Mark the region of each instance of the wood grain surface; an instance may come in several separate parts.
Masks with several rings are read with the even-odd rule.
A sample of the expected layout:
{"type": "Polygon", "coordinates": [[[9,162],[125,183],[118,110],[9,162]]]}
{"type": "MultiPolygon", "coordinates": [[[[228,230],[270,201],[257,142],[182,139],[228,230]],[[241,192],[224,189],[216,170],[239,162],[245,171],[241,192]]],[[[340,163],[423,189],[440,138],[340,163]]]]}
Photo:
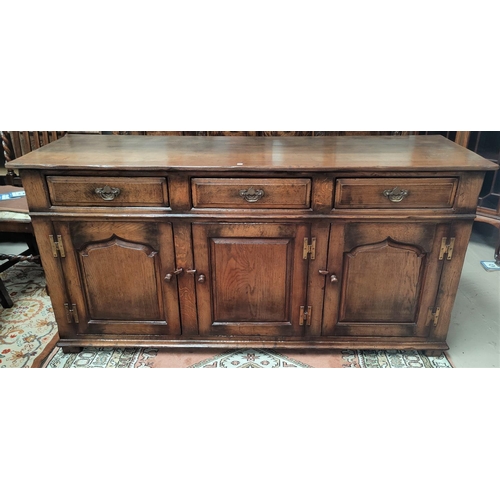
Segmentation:
{"type": "Polygon", "coordinates": [[[47,176],[47,184],[52,205],[73,206],[168,206],[167,179],[158,177],[96,177],[74,176],[47,176]],[[112,200],[104,200],[95,190],[106,186],[119,189],[119,194],[112,200]]]}
{"type": "Polygon", "coordinates": [[[335,202],[335,208],[384,208],[392,210],[398,210],[408,208],[449,208],[453,206],[458,183],[458,179],[446,177],[442,178],[384,178],[380,179],[362,178],[347,178],[337,180],[335,202]],[[407,190],[407,194],[400,202],[394,202],[384,195],[384,190],[391,190],[395,188],[407,190]]]}
{"type": "Polygon", "coordinates": [[[115,136],[69,134],[61,139],[14,160],[8,164],[9,168],[46,168],[71,167],[75,169],[97,169],[104,168],[129,169],[180,169],[211,170],[215,169],[238,170],[290,170],[309,171],[331,169],[376,171],[390,168],[395,171],[411,169],[448,170],[472,170],[497,169],[497,165],[441,136],[383,136],[379,137],[363,136],[333,137],[263,137],[139,136],[133,135],[115,136]]]}
{"type": "Polygon", "coordinates": [[[60,345],[70,349],[84,345],[180,347],[361,348],[446,349],[446,335],[484,171],[498,166],[441,136],[298,136],[296,132],[231,137],[218,132],[202,136],[112,135],[69,135],[10,163],[20,168],[47,278],[61,337],[60,345]],[[121,189],[111,202],[94,199],[95,189],[103,184],[121,189]],[[51,246],[51,236],[64,242],[65,256],[51,246]],[[78,322],[66,314],[68,308],[78,312],[78,322]]]}
{"type": "Polygon", "coordinates": [[[192,183],[192,191],[193,207],[198,208],[232,208],[255,209],[263,208],[270,209],[288,208],[293,209],[306,209],[310,207],[311,187],[311,179],[297,178],[293,179],[251,178],[193,178],[192,183]],[[252,188],[263,192],[262,197],[254,202],[250,202],[240,195],[240,191],[247,191],[252,188]]]}

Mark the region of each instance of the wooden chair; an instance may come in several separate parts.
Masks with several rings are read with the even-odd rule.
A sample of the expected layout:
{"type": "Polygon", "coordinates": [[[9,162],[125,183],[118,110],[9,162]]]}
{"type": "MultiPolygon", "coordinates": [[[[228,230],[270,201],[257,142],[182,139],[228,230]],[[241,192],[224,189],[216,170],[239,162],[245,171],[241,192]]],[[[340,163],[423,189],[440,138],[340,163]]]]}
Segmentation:
{"type": "MultiPolygon", "coordinates": [[[[4,158],[6,163],[14,159],[24,155],[63,136],[67,132],[49,132],[45,131],[41,132],[21,132],[17,131],[9,132],[1,131],[1,135],[4,158]]],[[[18,174],[7,166],[7,173],[5,177],[5,184],[17,186],[22,186],[21,180],[18,174]]]]}
{"type": "MultiPolygon", "coordinates": [[[[29,255],[38,256],[38,251],[32,228],[31,220],[28,213],[28,206],[25,197],[6,200],[0,200],[0,241],[17,242],[27,243],[28,249],[23,252],[19,255],[12,255],[0,254],[0,260],[8,260],[0,265],[0,273],[9,268],[21,260],[25,260],[29,255]]],[[[12,307],[13,303],[0,277],[0,303],[5,308],[12,307]]],[[[10,185],[0,186],[0,194],[5,194],[12,191],[21,189],[10,185]]]]}
{"type": "MultiPolygon", "coordinates": [[[[26,243],[29,248],[19,255],[12,255],[0,254],[0,260],[8,259],[0,267],[0,273],[21,261],[26,260],[39,262],[38,250],[33,233],[26,197],[9,200],[0,201],[0,241],[19,242],[26,243]]],[[[6,163],[31,151],[60,138],[66,132],[8,132],[2,131],[1,134],[4,157],[6,163]]],[[[22,182],[17,172],[9,168],[6,164],[7,173],[3,177],[4,185],[0,185],[0,193],[6,193],[17,189],[13,186],[22,187],[22,182]]],[[[13,303],[1,279],[0,280],[0,302],[3,307],[12,307],[13,303]]]]}

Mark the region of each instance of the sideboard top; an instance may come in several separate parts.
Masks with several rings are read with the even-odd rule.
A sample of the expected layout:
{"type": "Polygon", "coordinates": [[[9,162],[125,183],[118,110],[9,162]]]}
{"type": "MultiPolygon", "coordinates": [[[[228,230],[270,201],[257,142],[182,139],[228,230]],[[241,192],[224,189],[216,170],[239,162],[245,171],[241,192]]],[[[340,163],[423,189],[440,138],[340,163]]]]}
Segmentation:
{"type": "Polygon", "coordinates": [[[386,169],[397,170],[489,170],[499,168],[495,164],[439,135],[423,136],[271,137],[246,137],[156,136],[69,134],[62,138],[12,161],[8,164],[10,168],[28,168],[53,169],[69,167],[76,169],[113,169],[129,170],[138,169],[177,170],[237,170],[241,171],[276,170],[318,171],[327,170],[362,170],[381,171],[386,169]]]}

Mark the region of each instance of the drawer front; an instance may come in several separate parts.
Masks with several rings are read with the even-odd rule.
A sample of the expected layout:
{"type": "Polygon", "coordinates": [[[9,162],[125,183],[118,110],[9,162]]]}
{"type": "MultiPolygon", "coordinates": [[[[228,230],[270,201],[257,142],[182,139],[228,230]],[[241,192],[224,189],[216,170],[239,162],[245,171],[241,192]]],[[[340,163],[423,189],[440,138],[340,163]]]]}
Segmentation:
{"type": "Polygon", "coordinates": [[[345,178],[336,180],[335,208],[356,208],[360,209],[367,208],[394,209],[417,208],[451,208],[454,202],[458,184],[458,178],[401,178],[345,178]]]}
{"type": "Polygon", "coordinates": [[[192,199],[194,208],[280,209],[306,209],[311,207],[311,179],[301,178],[294,179],[272,178],[192,178],[192,199]]]}
{"type": "Polygon", "coordinates": [[[47,176],[47,183],[52,205],[67,206],[169,206],[166,178],[158,177],[84,177],[62,176],[47,176]]]}

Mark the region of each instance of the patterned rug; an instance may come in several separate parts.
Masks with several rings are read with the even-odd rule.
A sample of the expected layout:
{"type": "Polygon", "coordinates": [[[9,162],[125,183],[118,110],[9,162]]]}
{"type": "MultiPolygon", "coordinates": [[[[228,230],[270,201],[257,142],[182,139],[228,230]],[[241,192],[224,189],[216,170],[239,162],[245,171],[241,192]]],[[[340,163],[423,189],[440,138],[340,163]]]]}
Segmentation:
{"type": "Polygon", "coordinates": [[[13,308],[3,309],[0,305],[0,368],[22,368],[39,367],[41,362],[54,347],[58,339],[57,328],[50,299],[47,295],[45,287],[45,278],[41,266],[33,263],[21,262],[8,269],[1,274],[2,279],[14,303],[13,308]]]}
{"type": "Polygon", "coordinates": [[[360,351],[350,350],[317,352],[305,350],[279,352],[271,349],[242,349],[232,350],[129,348],[86,348],[77,354],[65,354],[55,345],[58,340],[56,324],[50,300],[45,291],[45,280],[42,268],[36,264],[24,262],[17,264],[3,273],[2,277],[15,305],[10,309],[0,309],[0,367],[87,368],[363,368],[453,368],[447,356],[428,357],[417,351],[390,350],[386,351],[360,351]]]}
{"type": "Polygon", "coordinates": [[[85,348],[81,353],[64,355],[60,348],[55,348],[43,365],[44,368],[453,368],[445,354],[438,357],[428,357],[417,351],[392,350],[388,351],[362,351],[346,350],[324,353],[316,353],[303,350],[285,354],[269,349],[244,349],[220,351],[216,353],[209,351],[167,349],[85,348]]]}

